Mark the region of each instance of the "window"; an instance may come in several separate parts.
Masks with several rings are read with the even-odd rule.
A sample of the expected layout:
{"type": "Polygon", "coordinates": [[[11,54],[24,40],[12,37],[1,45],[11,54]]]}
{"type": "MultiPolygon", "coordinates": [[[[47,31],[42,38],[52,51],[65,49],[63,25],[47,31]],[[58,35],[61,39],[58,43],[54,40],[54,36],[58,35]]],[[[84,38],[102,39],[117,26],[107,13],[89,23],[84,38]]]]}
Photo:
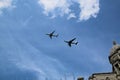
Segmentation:
{"type": "Polygon", "coordinates": [[[120,68],[119,64],[116,64],[115,66],[120,72],[120,68]]]}

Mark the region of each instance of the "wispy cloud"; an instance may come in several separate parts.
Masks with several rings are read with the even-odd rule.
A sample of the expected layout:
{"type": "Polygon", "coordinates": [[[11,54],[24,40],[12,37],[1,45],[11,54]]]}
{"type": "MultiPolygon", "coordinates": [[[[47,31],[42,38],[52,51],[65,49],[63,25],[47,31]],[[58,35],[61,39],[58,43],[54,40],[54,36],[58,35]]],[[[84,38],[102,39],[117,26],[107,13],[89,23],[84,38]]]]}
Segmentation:
{"type": "Polygon", "coordinates": [[[41,51],[40,52],[40,48],[39,50],[29,43],[24,40],[16,40],[17,43],[22,43],[18,45],[20,45],[23,46],[21,45],[27,46],[23,48],[23,47],[20,48],[19,46],[20,50],[21,48],[20,53],[23,53],[19,55],[19,59],[21,60],[18,60],[16,59],[15,63],[20,69],[25,70],[29,70],[37,72],[39,76],[37,77],[41,80],[41,79],[45,79],[46,76],[53,79],[56,79],[62,75],[60,73],[59,75],[59,70],[56,68],[60,68],[59,69],[64,71],[65,68],[64,67],[60,61],[55,58],[50,57],[46,55],[41,51]],[[23,49],[25,48],[26,50],[24,51],[23,49]],[[30,51],[31,49],[33,51],[30,51]],[[28,49],[29,51],[27,51],[28,49]],[[22,52],[23,51],[25,52],[22,52]]]}
{"type": "Polygon", "coordinates": [[[44,10],[44,14],[48,15],[46,16],[52,15],[52,18],[55,18],[57,16],[61,16],[68,15],[67,19],[74,18],[78,17],[78,18],[80,21],[85,20],[87,20],[91,18],[92,17],[96,18],[98,13],[99,13],[99,9],[100,11],[99,6],[99,0],[38,0],[38,2],[44,10]],[[79,16],[75,15],[75,11],[74,13],[73,11],[70,7],[73,5],[75,4],[73,3],[78,3],[79,5],[80,12],[79,13],[80,15],[79,16]]]}
{"type": "Polygon", "coordinates": [[[13,0],[0,0],[0,14],[2,14],[2,10],[4,9],[8,9],[16,7],[13,5],[13,0]]]}
{"type": "MultiPolygon", "coordinates": [[[[18,71],[20,72],[20,75],[19,74],[11,77],[9,75],[7,78],[13,78],[17,76],[17,77],[21,77],[19,76],[21,75],[25,75],[22,78],[22,80],[23,80],[27,77],[28,77],[32,78],[30,77],[32,76],[36,78],[39,78],[34,80],[41,80],[45,79],[45,77],[51,78],[51,80],[54,80],[60,77],[61,76],[60,72],[64,71],[65,67],[64,66],[58,59],[51,57],[47,55],[46,56],[44,51],[43,53],[40,49],[38,49],[30,43],[24,39],[20,36],[21,34],[19,33],[15,34],[14,33],[11,29],[7,29],[6,31],[5,29],[5,33],[1,31],[0,32],[2,36],[3,35],[6,37],[2,37],[1,40],[0,45],[1,43],[0,47],[0,51],[1,49],[3,50],[1,51],[0,52],[1,53],[0,58],[1,56],[0,60],[1,66],[0,65],[0,70],[5,69],[6,69],[3,74],[3,72],[0,73],[2,76],[2,74],[5,75],[5,76],[7,75],[8,71],[6,71],[7,69],[10,70],[9,72],[13,71],[14,72],[17,67],[17,69],[15,73],[18,71]],[[28,75],[21,72],[21,71],[26,72],[31,75],[31,76],[28,75]],[[12,65],[15,67],[10,68],[9,69],[10,65],[12,65]],[[17,35],[19,34],[19,36],[17,35]],[[31,73],[32,71],[32,75],[31,73]],[[5,72],[6,74],[4,74],[5,72]],[[7,62],[9,63],[6,63],[7,62]]],[[[0,80],[2,80],[1,77],[0,75],[0,80]]],[[[10,80],[14,80],[15,79],[8,79],[10,80]]],[[[33,80],[34,79],[29,79],[29,80],[33,80]]],[[[2,77],[6,78],[4,76],[2,77]]],[[[5,26],[4,29],[6,28],[5,26]]],[[[5,79],[7,80],[9,80],[7,79],[5,79]]],[[[19,80],[18,78],[17,80],[19,80]]],[[[2,30],[1,28],[0,31],[1,29],[2,30]]]]}
{"type": "Polygon", "coordinates": [[[22,25],[25,26],[29,23],[33,16],[28,17],[26,20],[21,21],[22,25]]]}

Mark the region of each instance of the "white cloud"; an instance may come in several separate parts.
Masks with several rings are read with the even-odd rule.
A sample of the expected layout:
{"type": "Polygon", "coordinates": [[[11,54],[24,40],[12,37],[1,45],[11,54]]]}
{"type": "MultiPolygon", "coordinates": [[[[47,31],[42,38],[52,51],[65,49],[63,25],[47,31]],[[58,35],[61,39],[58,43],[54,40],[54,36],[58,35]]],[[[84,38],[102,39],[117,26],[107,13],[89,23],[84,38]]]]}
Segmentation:
{"type": "Polygon", "coordinates": [[[99,0],[38,0],[38,2],[42,7],[44,10],[44,14],[48,15],[46,16],[51,16],[49,15],[53,16],[50,18],[55,18],[57,16],[62,16],[66,15],[68,16],[67,19],[73,18],[77,18],[77,14],[76,16],[74,11],[73,13],[73,11],[70,7],[73,5],[75,4],[73,3],[78,3],[79,5],[79,7],[78,7],[80,10],[79,14],[80,14],[78,17],[80,21],[85,20],[87,20],[91,18],[92,17],[96,18],[98,13],[99,13],[99,9],[100,11],[99,6],[99,0]]]}
{"type": "Polygon", "coordinates": [[[0,0],[0,14],[2,14],[2,10],[5,9],[16,7],[13,5],[13,0],[0,0]]]}
{"type": "Polygon", "coordinates": [[[68,14],[72,11],[69,9],[70,5],[67,1],[68,0],[39,0],[38,2],[44,9],[44,13],[47,15],[50,13],[55,16],[56,15],[64,16],[62,15],[67,14],[68,14]]]}
{"type": "Polygon", "coordinates": [[[78,3],[79,1],[81,11],[80,14],[80,15],[79,19],[82,20],[87,20],[91,17],[92,17],[96,18],[98,13],[99,13],[99,0],[79,0],[78,3]]]}
{"type": "Polygon", "coordinates": [[[75,14],[74,13],[70,13],[72,14],[69,14],[68,19],[67,17],[68,20],[72,18],[76,18],[75,14]]]}

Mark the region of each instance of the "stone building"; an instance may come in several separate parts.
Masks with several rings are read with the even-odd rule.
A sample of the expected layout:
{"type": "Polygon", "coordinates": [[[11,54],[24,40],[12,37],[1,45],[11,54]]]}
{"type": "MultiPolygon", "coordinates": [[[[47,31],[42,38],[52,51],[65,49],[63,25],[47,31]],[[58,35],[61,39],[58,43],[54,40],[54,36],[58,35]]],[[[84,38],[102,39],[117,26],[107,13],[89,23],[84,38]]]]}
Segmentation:
{"type": "MultiPolygon", "coordinates": [[[[113,46],[111,50],[110,54],[108,58],[109,58],[109,61],[112,66],[112,72],[100,73],[96,73],[92,74],[89,78],[89,80],[120,80],[120,45],[118,44],[114,41],[113,42],[113,46]]],[[[83,80],[83,77],[82,79],[78,78],[78,80],[83,80]]]]}
{"type": "Polygon", "coordinates": [[[104,73],[99,73],[91,74],[93,75],[89,77],[89,80],[120,80],[120,45],[118,44],[114,41],[113,44],[113,46],[110,53],[109,57],[109,61],[112,66],[112,72],[104,73]]]}

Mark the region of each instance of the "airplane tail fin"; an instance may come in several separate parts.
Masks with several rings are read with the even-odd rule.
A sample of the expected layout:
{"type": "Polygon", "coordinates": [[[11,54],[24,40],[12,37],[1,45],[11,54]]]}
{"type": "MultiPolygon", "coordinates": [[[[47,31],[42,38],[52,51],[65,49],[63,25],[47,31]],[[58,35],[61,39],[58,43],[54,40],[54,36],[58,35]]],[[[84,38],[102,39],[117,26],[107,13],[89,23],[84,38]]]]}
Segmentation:
{"type": "Polygon", "coordinates": [[[74,44],[77,45],[79,43],[77,42],[74,44]]]}

